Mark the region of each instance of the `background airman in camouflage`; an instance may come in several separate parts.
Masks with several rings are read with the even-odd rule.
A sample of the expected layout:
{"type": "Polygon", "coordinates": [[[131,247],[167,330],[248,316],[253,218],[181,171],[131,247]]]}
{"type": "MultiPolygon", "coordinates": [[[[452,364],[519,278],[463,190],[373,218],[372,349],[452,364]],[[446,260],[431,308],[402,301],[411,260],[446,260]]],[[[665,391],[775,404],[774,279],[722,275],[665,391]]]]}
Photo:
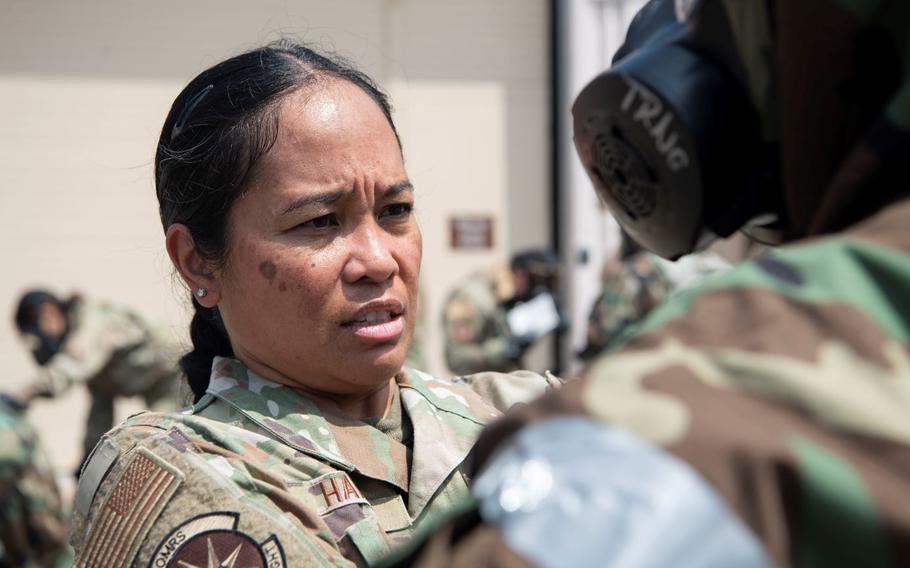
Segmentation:
{"type": "Polygon", "coordinates": [[[578,355],[586,361],[608,349],[614,348],[622,338],[632,332],[635,324],[642,320],[652,309],[674,293],[695,285],[708,275],[727,269],[730,265],[718,255],[709,251],[688,255],[675,262],[668,261],[646,251],[639,251],[620,261],[609,262],[604,266],[602,290],[589,315],[585,347],[578,355]]]}
{"type": "Polygon", "coordinates": [[[537,249],[516,253],[508,266],[501,266],[488,272],[473,275],[455,287],[448,297],[443,312],[443,327],[445,338],[445,357],[448,368],[457,375],[464,375],[485,371],[507,372],[521,368],[522,357],[529,347],[542,336],[536,335],[517,335],[510,327],[508,319],[509,310],[541,293],[555,295],[559,271],[557,258],[551,252],[537,249]]]}
{"type": "Polygon", "coordinates": [[[68,525],[52,469],[42,452],[36,432],[21,415],[19,411],[0,399],[0,566],[31,568],[56,567],[63,568],[72,564],[72,554],[66,543],[68,525]]]}
{"type": "Polygon", "coordinates": [[[179,344],[168,330],[150,324],[130,309],[107,302],[74,296],[65,302],[46,291],[34,290],[23,295],[18,304],[15,317],[17,329],[39,365],[37,377],[22,391],[9,395],[25,407],[36,397],[56,397],[75,385],[84,385],[89,391],[91,402],[83,442],[83,460],[89,454],[102,435],[114,425],[114,400],[118,397],[143,396],[148,409],[163,411],[176,409],[188,402],[180,395],[181,374],[177,364],[179,344]]]}

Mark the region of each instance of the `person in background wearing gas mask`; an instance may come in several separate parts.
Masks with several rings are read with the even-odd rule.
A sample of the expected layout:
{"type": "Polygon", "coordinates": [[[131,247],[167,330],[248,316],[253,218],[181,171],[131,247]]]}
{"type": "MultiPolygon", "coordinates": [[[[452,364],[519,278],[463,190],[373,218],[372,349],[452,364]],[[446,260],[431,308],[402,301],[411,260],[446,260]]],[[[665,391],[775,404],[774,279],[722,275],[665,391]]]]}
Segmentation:
{"type": "Polygon", "coordinates": [[[710,275],[725,271],[730,265],[725,259],[715,252],[707,250],[684,256],[674,262],[662,258],[641,248],[623,234],[623,245],[617,255],[606,262],[603,269],[601,292],[590,311],[587,324],[586,345],[577,355],[584,361],[592,360],[606,350],[618,347],[624,339],[634,333],[635,326],[645,318],[650,311],[673,294],[696,285],[710,275]]]}
{"type": "Polygon", "coordinates": [[[143,396],[149,409],[172,410],[185,404],[180,392],[180,371],[177,365],[179,346],[166,330],[151,325],[131,310],[102,301],[88,300],[76,295],[63,301],[48,291],[36,289],[25,292],[19,301],[15,313],[15,325],[39,367],[38,377],[22,390],[2,395],[7,403],[22,410],[36,397],[56,397],[75,384],[84,384],[89,390],[91,402],[83,443],[83,462],[101,437],[114,424],[114,401],[116,397],[143,396]]]}
{"type": "Polygon", "coordinates": [[[575,143],[595,188],[633,239],[670,259],[738,229],[791,243],[680,295],[658,308],[623,348],[596,359],[584,377],[509,414],[486,430],[476,446],[475,509],[439,530],[408,559],[414,565],[581,566],[910,566],[910,161],[910,4],[904,1],[762,0],[651,1],[637,15],[611,69],[588,84],[573,105],[575,143]]]}
{"type": "Polygon", "coordinates": [[[562,319],[555,298],[559,269],[558,258],[549,250],[531,249],[514,254],[508,266],[499,267],[489,272],[472,275],[454,289],[447,300],[443,313],[443,326],[445,334],[445,358],[449,369],[459,376],[486,371],[508,372],[522,368],[522,356],[536,341],[562,325],[562,319]]]}

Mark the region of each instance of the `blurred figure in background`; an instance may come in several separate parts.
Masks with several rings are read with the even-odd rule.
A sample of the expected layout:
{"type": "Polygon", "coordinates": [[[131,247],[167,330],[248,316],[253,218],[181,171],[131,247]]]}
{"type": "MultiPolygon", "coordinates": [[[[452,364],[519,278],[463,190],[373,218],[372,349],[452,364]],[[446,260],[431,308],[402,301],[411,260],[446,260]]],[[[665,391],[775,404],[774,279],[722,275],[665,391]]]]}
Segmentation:
{"type": "Polygon", "coordinates": [[[587,330],[587,344],[578,356],[586,361],[609,349],[616,347],[652,309],[672,294],[695,285],[708,275],[723,271],[731,266],[721,256],[711,251],[704,251],[685,256],[675,262],[664,259],[637,246],[628,236],[624,235],[623,246],[618,256],[605,263],[602,275],[603,288],[589,315],[587,330]]]}
{"type": "Polygon", "coordinates": [[[118,397],[143,396],[148,408],[163,411],[176,409],[181,405],[179,371],[177,360],[179,347],[168,336],[165,330],[155,328],[131,310],[102,301],[88,300],[75,294],[64,301],[46,290],[33,289],[25,293],[18,302],[15,315],[15,325],[39,367],[38,376],[24,389],[4,396],[9,403],[25,409],[35,397],[56,397],[75,384],[84,384],[89,390],[91,402],[83,443],[83,461],[104,433],[114,425],[114,400],[118,397]]]}
{"type": "Polygon", "coordinates": [[[36,432],[22,417],[19,410],[0,400],[0,567],[16,567],[35,568],[72,566],[72,552],[66,543],[68,528],[60,497],[50,465],[40,448],[36,432]]]}
{"type": "Polygon", "coordinates": [[[522,368],[522,356],[536,341],[562,325],[562,318],[555,301],[559,270],[558,258],[549,250],[533,249],[514,254],[509,265],[499,267],[491,272],[475,274],[456,287],[447,300],[443,315],[446,364],[458,376],[484,371],[508,372],[522,368]]]}

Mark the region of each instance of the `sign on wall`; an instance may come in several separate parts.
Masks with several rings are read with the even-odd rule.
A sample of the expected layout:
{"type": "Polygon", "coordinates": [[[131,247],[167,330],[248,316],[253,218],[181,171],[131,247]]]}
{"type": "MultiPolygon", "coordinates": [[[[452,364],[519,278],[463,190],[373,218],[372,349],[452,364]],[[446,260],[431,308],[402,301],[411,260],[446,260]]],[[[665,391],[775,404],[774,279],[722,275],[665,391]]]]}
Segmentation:
{"type": "Polygon", "coordinates": [[[455,250],[464,249],[492,249],[494,244],[494,220],[492,216],[485,216],[475,215],[473,216],[457,216],[450,218],[450,247],[455,250]]]}

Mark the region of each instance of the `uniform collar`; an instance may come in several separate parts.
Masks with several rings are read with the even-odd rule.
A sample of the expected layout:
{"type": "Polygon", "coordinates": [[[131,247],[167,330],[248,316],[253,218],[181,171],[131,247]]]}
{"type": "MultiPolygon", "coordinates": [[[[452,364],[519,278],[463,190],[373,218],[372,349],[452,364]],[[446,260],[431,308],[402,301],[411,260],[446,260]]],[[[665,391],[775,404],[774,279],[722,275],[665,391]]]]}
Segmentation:
{"type": "Polygon", "coordinates": [[[408,493],[408,511],[415,520],[455,470],[465,461],[485,423],[501,414],[496,409],[484,402],[478,394],[464,387],[438,379],[416,370],[406,369],[398,378],[403,407],[413,423],[414,443],[410,486],[408,493]]]}
{"type": "Polygon", "coordinates": [[[241,414],[293,448],[348,471],[356,470],[354,463],[343,455],[331,431],[331,426],[325,415],[314,402],[286,386],[269,381],[250,370],[241,362],[233,358],[215,357],[207,393],[231,406],[241,414]]]}
{"type": "Polygon", "coordinates": [[[408,493],[408,510],[415,518],[442,484],[465,459],[484,423],[500,414],[472,391],[417,371],[403,370],[396,378],[400,391],[403,412],[412,421],[414,436],[411,473],[409,482],[406,447],[370,425],[342,414],[322,410],[312,401],[290,388],[262,378],[236,359],[216,357],[207,393],[225,403],[290,447],[344,470],[387,482],[408,493]]]}

